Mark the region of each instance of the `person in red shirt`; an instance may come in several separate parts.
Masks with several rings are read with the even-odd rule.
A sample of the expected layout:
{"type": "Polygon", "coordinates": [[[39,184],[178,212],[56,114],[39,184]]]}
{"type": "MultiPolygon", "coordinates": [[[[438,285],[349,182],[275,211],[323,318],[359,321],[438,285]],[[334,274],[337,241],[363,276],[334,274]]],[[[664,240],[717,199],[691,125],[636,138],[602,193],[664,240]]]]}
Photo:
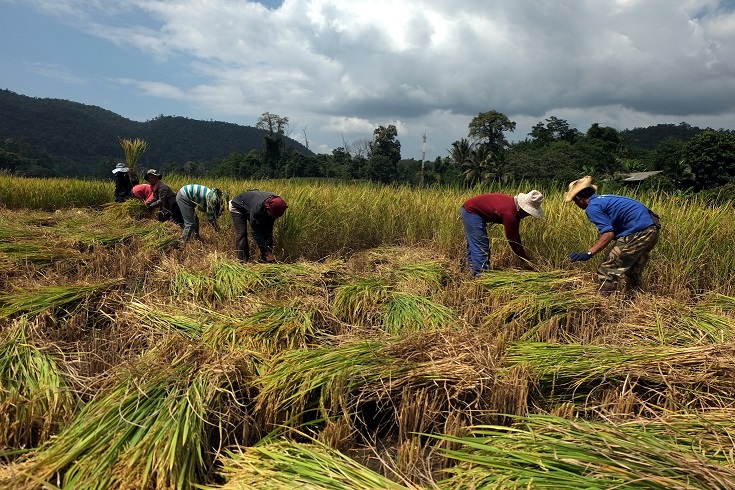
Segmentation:
{"type": "Polygon", "coordinates": [[[490,269],[490,244],[487,232],[487,224],[502,224],[504,228],[506,237],[514,253],[529,263],[530,259],[522,244],[519,231],[520,220],[527,216],[541,218],[545,215],[542,208],[543,196],[538,190],[532,190],[527,193],[520,193],[515,196],[496,193],[483,194],[469,199],[462,206],[461,213],[467,244],[468,263],[475,277],[490,269]]]}

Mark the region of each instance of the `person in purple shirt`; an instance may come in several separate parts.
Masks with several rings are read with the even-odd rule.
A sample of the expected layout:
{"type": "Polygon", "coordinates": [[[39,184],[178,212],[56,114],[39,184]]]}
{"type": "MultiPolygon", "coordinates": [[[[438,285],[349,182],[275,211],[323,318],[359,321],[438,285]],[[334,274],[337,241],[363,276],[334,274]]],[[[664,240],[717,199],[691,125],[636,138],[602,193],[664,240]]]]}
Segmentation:
{"type": "Polygon", "coordinates": [[[526,267],[530,267],[530,258],[522,245],[519,230],[520,220],[527,216],[542,218],[544,214],[542,207],[543,195],[537,190],[533,190],[527,193],[520,193],[515,196],[493,193],[479,195],[469,199],[465,202],[460,210],[467,242],[467,251],[468,263],[475,277],[490,269],[490,244],[487,232],[487,223],[503,225],[506,237],[514,253],[522,259],[526,267]]]}
{"type": "Polygon", "coordinates": [[[596,243],[585,252],[570,252],[569,257],[572,262],[585,261],[602,251],[612,242],[615,242],[599,266],[597,271],[601,295],[610,296],[617,288],[621,277],[626,276],[626,286],[629,291],[641,291],[643,281],[643,271],[649,259],[651,251],[658,241],[660,226],[659,217],[642,203],[632,198],[616,195],[596,195],[597,186],[593,185],[591,176],[586,176],[570,183],[564,202],[572,202],[585,211],[588,218],[597,228],[600,234],[596,243]]]}

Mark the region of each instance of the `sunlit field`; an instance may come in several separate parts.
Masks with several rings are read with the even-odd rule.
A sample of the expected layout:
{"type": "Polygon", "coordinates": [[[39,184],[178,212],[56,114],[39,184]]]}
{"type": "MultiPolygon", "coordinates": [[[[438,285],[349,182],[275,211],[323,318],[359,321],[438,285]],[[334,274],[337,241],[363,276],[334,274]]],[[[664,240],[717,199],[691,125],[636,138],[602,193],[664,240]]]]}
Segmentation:
{"type": "Polygon", "coordinates": [[[730,205],[712,208],[694,199],[629,191],[662,217],[663,230],[646,273],[645,293],[599,296],[594,283],[599,256],[585,263],[569,263],[568,252],[588,249],[598,235],[581,210],[562,200],[563,190],[526,185],[465,190],[421,189],[323,181],[261,181],[164,179],[173,189],[192,182],[223,189],[231,197],[252,187],[277,192],[290,206],[275,228],[277,264],[237,261],[231,218],[224,213],[219,234],[202,218],[202,239],[177,248],[180,228],[148,218],[141,202],[113,203],[113,183],[64,179],[26,179],[2,175],[0,187],[0,488],[127,489],[374,489],[604,488],[691,489],[735,488],[735,285],[735,226],[730,205]],[[464,200],[482,192],[526,193],[533,186],[545,193],[545,220],[523,219],[521,235],[535,269],[522,271],[499,226],[490,227],[493,271],[474,279],[466,271],[465,245],[459,211],[464,200]]]}

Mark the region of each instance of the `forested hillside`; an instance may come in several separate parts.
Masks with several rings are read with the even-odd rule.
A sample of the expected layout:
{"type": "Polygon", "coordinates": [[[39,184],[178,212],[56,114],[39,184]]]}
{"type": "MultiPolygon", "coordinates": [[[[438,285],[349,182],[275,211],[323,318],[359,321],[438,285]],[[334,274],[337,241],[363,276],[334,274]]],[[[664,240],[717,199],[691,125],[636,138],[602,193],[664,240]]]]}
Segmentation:
{"type": "MultiPolygon", "coordinates": [[[[234,152],[245,154],[253,150],[261,153],[266,132],[254,127],[215,121],[203,121],[162,115],[146,122],[133,121],[101,108],[59,99],[35,98],[17,94],[8,90],[0,90],[0,137],[5,141],[0,147],[0,167],[28,175],[107,177],[115,161],[125,161],[118,138],[140,138],[148,142],[148,150],[142,155],[139,164],[144,167],[152,166],[168,170],[181,168],[188,163],[209,169],[234,152]]],[[[287,146],[293,147],[297,152],[310,155],[311,151],[292,139],[284,137],[287,146]]]]}

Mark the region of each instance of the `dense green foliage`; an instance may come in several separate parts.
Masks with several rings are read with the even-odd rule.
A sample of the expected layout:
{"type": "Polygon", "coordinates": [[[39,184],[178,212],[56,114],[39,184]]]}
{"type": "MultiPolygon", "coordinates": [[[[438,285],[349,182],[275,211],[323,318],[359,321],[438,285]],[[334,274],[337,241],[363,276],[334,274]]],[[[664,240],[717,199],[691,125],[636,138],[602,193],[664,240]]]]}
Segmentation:
{"type": "MultiPolygon", "coordinates": [[[[116,161],[124,161],[123,151],[119,144],[119,138],[140,138],[148,142],[148,151],[141,157],[140,168],[154,167],[167,171],[186,169],[202,172],[220,162],[232,152],[247,153],[251,151],[261,152],[267,132],[257,128],[216,121],[199,121],[182,117],[160,116],[145,122],[132,121],[101,108],[58,99],[45,99],[23,96],[7,90],[0,90],[0,167],[25,175],[48,176],[79,176],[108,178],[116,161]]],[[[286,147],[307,154],[312,153],[299,143],[284,136],[286,147]]]]}

